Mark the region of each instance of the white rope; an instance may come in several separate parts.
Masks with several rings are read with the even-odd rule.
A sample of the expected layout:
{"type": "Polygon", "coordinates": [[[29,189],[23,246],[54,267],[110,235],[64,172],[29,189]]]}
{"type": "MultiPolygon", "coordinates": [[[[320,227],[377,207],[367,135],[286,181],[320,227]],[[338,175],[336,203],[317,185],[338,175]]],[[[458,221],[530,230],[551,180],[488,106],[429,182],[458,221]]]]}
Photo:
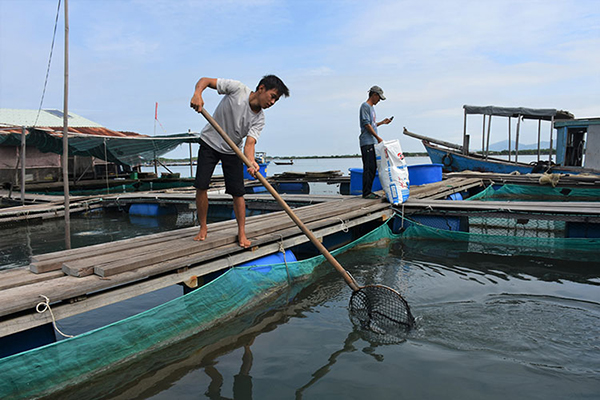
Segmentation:
{"type": "Polygon", "coordinates": [[[347,233],[349,230],[347,223],[349,221],[345,221],[338,217],[339,221],[340,220],[342,228],[341,228],[344,233],[347,233]]]}
{"type": "Polygon", "coordinates": [[[404,227],[404,214],[405,216],[404,209],[405,204],[403,201],[402,205],[401,214],[401,228],[403,231],[404,227]]]}
{"type": "Polygon", "coordinates": [[[279,250],[279,252],[283,253],[283,257],[286,268],[287,277],[288,281],[288,283],[291,287],[291,278],[288,265],[287,262],[286,256],[286,252],[283,241],[283,237],[284,236],[280,235],[279,250]]]}
{"type": "Polygon", "coordinates": [[[51,309],[50,305],[49,298],[43,295],[38,295],[41,297],[45,299],[46,300],[41,302],[36,305],[36,311],[41,314],[42,314],[47,311],[49,311],[51,316],[54,329],[60,334],[64,337],[69,338],[75,337],[72,335],[68,335],[63,333],[57,326],[55,317],[51,309]]]}

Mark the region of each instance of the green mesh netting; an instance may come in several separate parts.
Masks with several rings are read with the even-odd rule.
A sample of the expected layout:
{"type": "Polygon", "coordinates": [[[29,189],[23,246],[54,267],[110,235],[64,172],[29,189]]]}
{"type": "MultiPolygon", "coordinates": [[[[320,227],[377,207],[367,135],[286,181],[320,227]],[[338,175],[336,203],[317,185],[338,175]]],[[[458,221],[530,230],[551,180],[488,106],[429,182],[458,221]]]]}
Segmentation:
{"type": "MultiPolygon", "coordinates": [[[[115,194],[129,192],[134,192],[169,189],[174,188],[191,187],[193,182],[190,180],[185,180],[181,181],[177,180],[166,180],[162,182],[159,180],[150,181],[140,181],[130,184],[120,184],[115,185],[113,180],[110,187],[100,187],[93,189],[70,190],[69,193],[73,196],[84,196],[98,194],[115,194]]],[[[41,194],[62,196],[65,192],[61,191],[32,191],[27,193],[37,193],[41,194]]]]}
{"type": "Polygon", "coordinates": [[[586,188],[574,188],[560,187],[506,184],[498,188],[491,185],[481,192],[465,200],[500,201],[508,201],[512,200],[519,201],[600,201],[600,189],[586,188]]]}
{"type": "MultiPolygon", "coordinates": [[[[198,137],[186,133],[147,137],[122,137],[86,135],[68,136],[69,155],[91,156],[118,164],[136,165],[153,160],[167,153],[183,143],[198,143],[198,137]]],[[[43,130],[31,129],[26,138],[27,144],[35,147],[43,152],[51,152],[62,155],[63,149],[62,136],[52,134],[43,130]]],[[[20,144],[21,133],[1,133],[0,138],[0,144],[16,146],[20,144]]]]}
{"type": "MultiPolygon", "coordinates": [[[[188,294],[142,313],[81,335],[8,357],[0,360],[0,399],[28,398],[47,395],[83,381],[135,358],[182,340],[231,319],[276,296],[288,287],[288,272],[295,285],[306,284],[306,280],[318,266],[326,261],[322,255],[307,260],[284,264],[273,265],[269,268],[241,267],[233,268],[215,280],[188,294]]],[[[358,244],[394,237],[386,223],[350,244],[331,253],[338,254],[358,244]]]]}
{"type": "Polygon", "coordinates": [[[433,219],[439,220],[440,229],[406,219],[404,223],[406,228],[401,234],[402,239],[429,240],[442,240],[455,242],[470,252],[508,256],[530,256],[556,259],[589,261],[594,262],[598,260],[598,250],[600,246],[600,238],[564,237],[569,223],[564,221],[543,220],[477,216],[461,217],[451,217],[437,216],[426,221],[431,225],[433,219]],[[467,231],[444,229],[444,225],[451,227],[458,227],[459,222],[466,226],[460,227],[467,231]]]}

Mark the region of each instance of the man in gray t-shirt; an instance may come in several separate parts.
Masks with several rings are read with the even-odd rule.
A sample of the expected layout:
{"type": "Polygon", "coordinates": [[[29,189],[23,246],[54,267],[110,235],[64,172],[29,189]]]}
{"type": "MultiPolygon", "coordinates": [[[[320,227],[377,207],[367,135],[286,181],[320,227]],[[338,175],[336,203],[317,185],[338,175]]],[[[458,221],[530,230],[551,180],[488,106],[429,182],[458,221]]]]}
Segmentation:
{"type": "Polygon", "coordinates": [[[393,118],[388,118],[376,123],[376,116],[374,107],[381,100],[385,100],[382,89],[378,86],[373,86],[369,91],[369,96],[366,102],[362,103],[359,114],[359,122],[361,130],[359,140],[363,165],[362,188],[362,196],[365,198],[378,198],[379,196],[371,191],[377,168],[374,145],[382,141],[378,134],[377,129],[379,125],[391,123],[393,118]]]}
{"type": "MultiPolygon", "coordinates": [[[[213,114],[215,120],[252,163],[252,167],[247,170],[253,177],[260,168],[255,161],[255,145],[264,126],[265,120],[263,110],[272,106],[282,96],[289,97],[289,90],[279,78],[273,75],[266,75],[259,83],[255,91],[251,91],[247,86],[238,81],[226,79],[202,78],[197,82],[190,106],[199,113],[204,106],[203,91],[207,88],[215,89],[220,94],[224,96],[213,114]]],[[[238,227],[238,242],[241,247],[248,248],[251,244],[245,233],[245,201],[243,197],[245,190],[243,180],[243,166],[241,161],[227,143],[211,125],[207,124],[200,134],[200,148],[198,153],[197,170],[195,182],[197,210],[200,230],[193,240],[204,241],[207,236],[208,190],[212,174],[217,163],[221,160],[225,180],[226,192],[232,195],[234,210],[238,227]]]]}

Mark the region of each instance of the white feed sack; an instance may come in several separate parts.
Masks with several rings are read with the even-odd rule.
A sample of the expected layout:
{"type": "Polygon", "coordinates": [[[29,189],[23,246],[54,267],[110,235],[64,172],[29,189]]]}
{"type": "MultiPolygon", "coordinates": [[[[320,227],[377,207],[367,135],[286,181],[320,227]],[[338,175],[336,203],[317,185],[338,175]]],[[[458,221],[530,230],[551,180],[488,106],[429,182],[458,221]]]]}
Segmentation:
{"type": "Polygon", "coordinates": [[[409,196],[409,175],[407,165],[403,155],[399,140],[383,141],[375,145],[375,149],[379,178],[380,182],[390,204],[400,204],[406,201],[409,196]]]}

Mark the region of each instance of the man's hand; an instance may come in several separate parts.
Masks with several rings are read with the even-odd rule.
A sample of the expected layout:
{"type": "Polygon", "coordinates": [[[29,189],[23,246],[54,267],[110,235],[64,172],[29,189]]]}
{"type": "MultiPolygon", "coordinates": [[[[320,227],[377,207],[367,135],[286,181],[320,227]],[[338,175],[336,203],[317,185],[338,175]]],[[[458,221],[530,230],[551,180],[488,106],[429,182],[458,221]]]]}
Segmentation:
{"type": "Polygon", "coordinates": [[[381,120],[381,124],[388,124],[392,122],[392,119],[390,118],[385,118],[382,122],[381,120]]]}
{"type": "Polygon", "coordinates": [[[199,113],[200,113],[203,108],[204,104],[204,101],[202,97],[201,92],[195,92],[193,96],[190,103],[190,107],[192,108],[199,113]]]}
{"type": "Polygon", "coordinates": [[[202,95],[203,91],[208,87],[212,89],[217,89],[217,78],[211,78],[203,77],[196,83],[195,88],[194,94],[192,98],[189,106],[199,113],[203,110],[204,102],[202,95]]]}
{"type": "Polygon", "coordinates": [[[255,162],[257,161],[252,161],[252,167],[248,167],[247,170],[250,175],[255,178],[256,178],[256,173],[259,172],[259,165],[255,162]]]}

